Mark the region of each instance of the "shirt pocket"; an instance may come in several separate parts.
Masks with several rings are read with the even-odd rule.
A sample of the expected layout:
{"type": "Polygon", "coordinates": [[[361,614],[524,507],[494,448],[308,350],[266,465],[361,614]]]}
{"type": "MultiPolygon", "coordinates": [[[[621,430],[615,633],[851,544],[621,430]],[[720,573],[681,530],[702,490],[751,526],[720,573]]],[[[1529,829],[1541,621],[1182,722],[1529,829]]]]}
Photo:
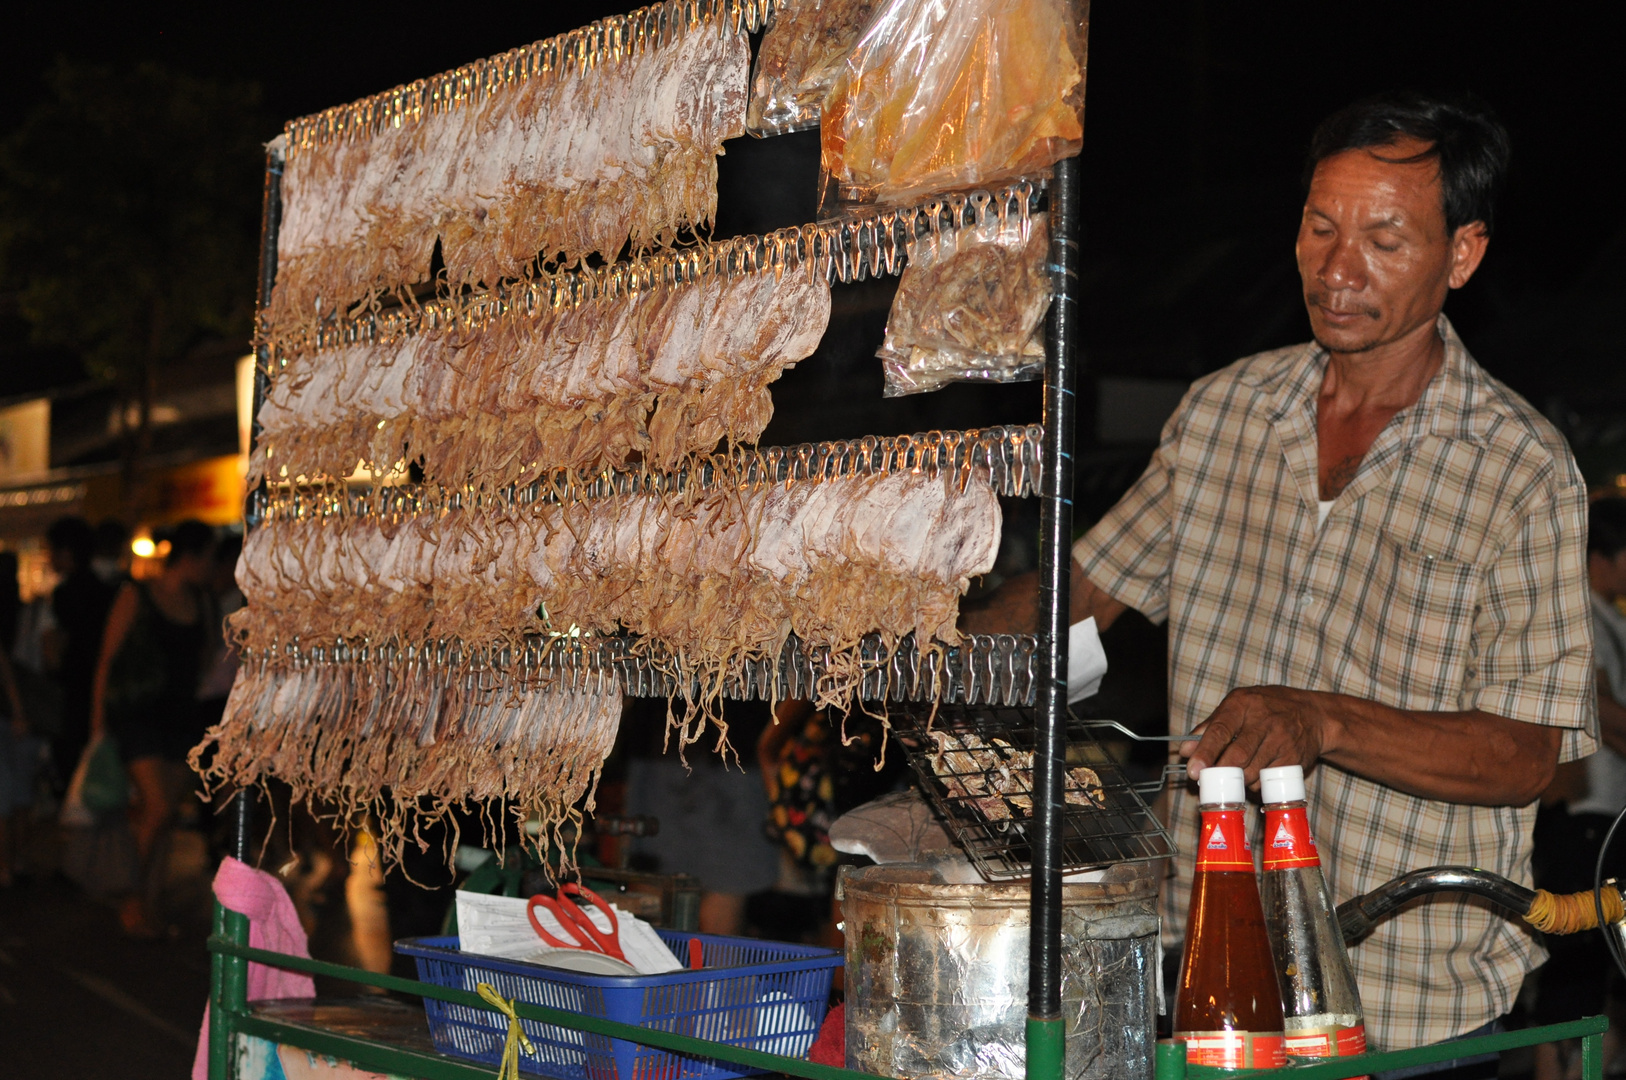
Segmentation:
{"type": "Polygon", "coordinates": [[[1351,642],[1351,658],[1364,672],[1378,700],[1396,707],[1435,711],[1460,709],[1472,650],[1472,639],[1482,572],[1475,564],[1451,559],[1386,539],[1380,543],[1351,642]]]}

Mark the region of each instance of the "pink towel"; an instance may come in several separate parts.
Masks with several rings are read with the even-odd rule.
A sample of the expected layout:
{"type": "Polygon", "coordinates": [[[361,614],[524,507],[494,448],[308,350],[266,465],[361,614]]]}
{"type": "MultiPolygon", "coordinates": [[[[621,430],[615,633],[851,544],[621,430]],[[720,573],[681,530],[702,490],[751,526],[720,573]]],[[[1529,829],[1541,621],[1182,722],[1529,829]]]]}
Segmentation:
{"type": "MultiPolygon", "coordinates": [[[[213,884],[214,895],[225,908],[248,916],[249,922],[249,945],[254,948],[274,951],[304,958],[309,957],[307,936],[300,922],[295,908],[283,884],[274,876],[228,856],[221,863],[213,884]]],[[[310,976],[250,962],[247,974],[247,999],[252,1000],[315,996],[314,982],[310,976]]],[[[209,1015],[207,1005],[192,1072],[193,1080],[208,1080],[209,1015]]]]}

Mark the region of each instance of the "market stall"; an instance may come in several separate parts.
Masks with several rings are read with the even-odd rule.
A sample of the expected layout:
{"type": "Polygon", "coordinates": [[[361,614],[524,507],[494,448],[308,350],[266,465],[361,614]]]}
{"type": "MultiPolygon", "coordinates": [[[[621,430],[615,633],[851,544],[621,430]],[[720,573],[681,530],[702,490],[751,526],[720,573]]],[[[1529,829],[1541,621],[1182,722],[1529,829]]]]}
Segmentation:
{"type": "MultiPolygon", "coordinates": [[[[599,770],[615,739],[622,695],[666,697],[687,706],[671,734],[692,754],[726,745],[718,701],[802,698],[833,709],[887,709],[980,885],[871,877],[862,884],[879,920],[922,908],[1002,913],[988,937],[1026,992],[981,1039],[1000,1049],[986,1076],[1150,1076],[1157,954],[1150,877],[1133,869],[1170,854],[1169,837],[1067,709],[1068,611],[1085,7],[1065,0],[1006,0],[957,5],[672,0],[293,123],[268,151],[248,537],[238,575],[249,603],[233,624],[245,661],[224,720],[193,758],[222,794],[273,779],[377,822],[386,858],[428,821],[475,802],[530,827],[570,865],[567,839],[591,811],[599,770]],[[1043,380],[1043,423],[759,447],[782,371],[815,354],[843,285],[901,274],[880,355],[889,395],[925,392],[952,381],[1043,380]],[[821,130],[820,220],[762,235],[711,237],[724,141],[816,127],[821,130]],[[958,632],[958,600],[999,549],[1001,496],[1040,499],[1038,633],[982,637],[958,632]],[[1089,1003],[1112,965],[1129,972],[1107,1010],[1089,1003]]],[[[245,1073],[251,1046],[287,1045],[400,1076],[491,1076],[493,1063],[556,1076],[728,1077],[759,1069],[822,1080],[869,1075],[803,1060],[839,958],[662,931],[682,970],[630,980],[559,977],[461,955],[453,941],[403,946],[425,977],[408,981],[250,947],[245,917],[217,906],[208,1070],[218,1080],[245,1073]],[[397,1014],[393,1039],[348,1007],[247,1002],[249,962],[418,995],[428,1004],[433,1044],[397,1014]],[[823,984],[786,982],[823,969],[823,984]]],[[[1339,1060],[1312,1068],[1327,1078],[1460,1055],[1461,1047],[1339,1060]]],[[[237,794],[238,856],[246,861],[252,798],[237,794]]],[[[1543,1037],[1593,1036],[1603,1027],[1586,1021],[1543,1037]]],[[[847,965],[867,947],[850,932],[847,965]]]]}

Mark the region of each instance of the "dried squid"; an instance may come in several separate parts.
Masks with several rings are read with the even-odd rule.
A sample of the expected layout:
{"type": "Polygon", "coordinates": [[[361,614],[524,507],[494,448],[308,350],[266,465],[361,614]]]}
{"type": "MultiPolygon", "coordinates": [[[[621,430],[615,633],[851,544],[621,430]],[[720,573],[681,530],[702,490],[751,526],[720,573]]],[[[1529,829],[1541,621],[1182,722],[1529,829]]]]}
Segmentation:
{"type": "Polygon", "coordinates": [[[777,0],[772,20],[764,35],[757,54],[746,121],[747,130],[758,136],[783,134],[820,126],[820,105],[841,71],[849,54],[878,4],[878,0],[777,0]]]}
{"type": "Polygon", "coordinates": [[[253,475],[343,477],[363,461],[384,473],[400,460],[419,460],[427,477],[453,484],[483,481],[525,482],[549,468],[615,468],[636,457],[659,468],[675,467],[690,453],[710,452],[721,440],[754,441],[772,416],[771,382],[818,347],[830,315],[830,286],[809,260],[781,262],[744,273],[705,272],[683,282],[601,293],[581,302],[510,304],[499,314],[481,317],[472,313],[491,300],[479,297],[460,311],[390,324],[361,340],[325,348],[288,349],[258,416],[263,430],[252,465],[253,475]]]}
{"type": "Polygon", "coordinates": [[[974,576],[988,572],[998,549],[1001,513],[991,487],[978,480],[959,487],[951,476],[897,473],[739,488],[459,509],[389,522],[352,514],[268,519],[246,542],[237,575],[249,605],[231,618],[237,639],[254,654],[298,641],[306,649],[342,642],[405,645],[455,640],[472,649],[514,643],[529,635],[572,629],[601,635],[627,631],[713,686],[745,660],[777,655],[791,632],[810,648],[827,648],[852,664],[834,676],[826,696],[831,704],[847,705],[860,677],[854,648],[863,636],[878,632],[892,642],[911,632],[922,645],[957,643],[958,600],[974,576]]]}
{"type": "Polygon", "coordinates": [[[222,719],[189,755],[211,792],[278,780],[288,784],[296,801],[321,800],[343,825],[371,817],[381,826],[380,843],[387,861],[394,861],[423,824],[483,803],[501,803],[519,823],[540,822],[540,845],[565,848],[560,828],[591,811],[598,773],[616,738],[623,699],[615,687],[584,691],[474,677],[420,661],[375,660],[285,667],[252,662],[240,669],[222,719]]]}
{"type": "Polygon", "coordinates": [[[493,284],[519,275],[537,259],[575,261],[593,252],[611,260],[630,242],[634,248],[670,245],[678,230],[711,221],[716,209],[716,159],[725,140],[743,134],[749,59],[748,41],[720,12],[697,15],[695,6],[671,0],[288,125],[276,286],[268,315],[271,326],[286,330],[377,292],[427,279],[438,241],[450,282],[493,284]]]}
{"type": "Polygon", "coordinates": [[[1049,240],[1045,214],[1036,214],[1027,223],[985,211],[975,227],[931,233],[910,240],[907,263],[889,315],[885,340],[877,355],[884,360],[887,397],[934,390],[953,381],[980,380],[1006,382],[1039,377],[1044,363],[1043,320],[1051,299],[1047,271],[1049,240]]]}
{"type": "Polygon", "coordinates": [[[821,166],[840,201],[907,203],[932,193],[973,187],[1044,169],[1081,148],[1084,57],[1079,3],[1071,0],[888,0],[875,14],[823,104],[821,166]]]}

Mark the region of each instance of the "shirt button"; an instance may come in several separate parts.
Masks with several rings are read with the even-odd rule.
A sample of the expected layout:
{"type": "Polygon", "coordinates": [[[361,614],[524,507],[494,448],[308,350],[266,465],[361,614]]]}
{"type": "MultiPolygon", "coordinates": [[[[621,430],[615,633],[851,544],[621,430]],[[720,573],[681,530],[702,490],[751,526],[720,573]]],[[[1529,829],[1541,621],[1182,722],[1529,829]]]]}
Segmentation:
{"type": "Polygon", "coordinates": [[[1314,602],[1314,596],[1310,591],[1306,589],[1299,594],[1299,603],[1301,607],[1306,608],[1310,607],[1314,602]]]}

